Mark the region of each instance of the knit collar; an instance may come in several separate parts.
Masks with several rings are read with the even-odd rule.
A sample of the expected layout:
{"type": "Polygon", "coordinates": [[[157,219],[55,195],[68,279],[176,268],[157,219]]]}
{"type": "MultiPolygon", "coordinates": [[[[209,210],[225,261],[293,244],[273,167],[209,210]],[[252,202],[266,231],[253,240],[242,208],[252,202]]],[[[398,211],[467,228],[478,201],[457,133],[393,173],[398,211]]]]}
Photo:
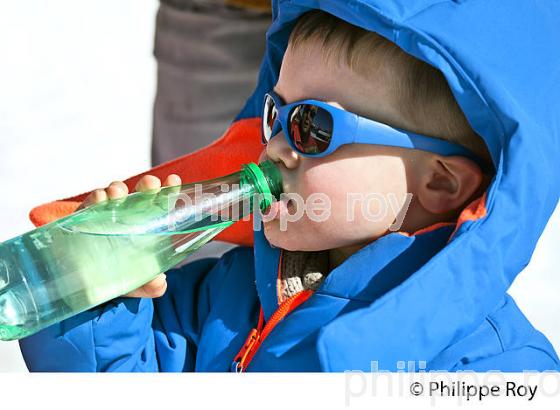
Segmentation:
{"type": "Polygon", "coordinates": [[[265,236],[262,228],[254,232],[254,243],[256,286],[266,320],[272,315],[286,295],[286,288],[281,287],[283,281],[291,277],[291,284],[305,283],[307,274],[309,288],[319,293],[357,301],[371,302],[401,283],[413,273],[421,267],[445,245],[453,229],[453,225],[443,225],[416,235],[404,235],[400,233],[390,233],[372,242],[359,250],[330,272],[325,271],[325,254],[328,268],[328,253],[293,252],[271,246],[265,236]],[[321,278],[314,280],[309,281],[309,274],[321,273],[321,278]],[[286,272],[278,273],[282,263],[286,272]]]}

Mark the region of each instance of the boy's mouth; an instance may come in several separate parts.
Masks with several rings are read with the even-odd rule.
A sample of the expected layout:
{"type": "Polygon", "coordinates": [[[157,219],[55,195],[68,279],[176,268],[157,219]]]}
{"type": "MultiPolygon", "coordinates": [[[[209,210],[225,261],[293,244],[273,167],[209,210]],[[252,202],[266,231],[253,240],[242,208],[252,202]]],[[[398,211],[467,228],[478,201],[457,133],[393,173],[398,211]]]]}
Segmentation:
{"type": "MultiPolygon", "coordinates": [[[[261,214],[269,220],[279,219],[280,215],[295,214],[297,210],[295,201],[282,195],[280,200],[274,202],[261,214]]],[[[281,161],[275,161],[275,163],[282,176],[282,183],[283,193],[291,192],[289,180],[285,166],[281,161]]],[[[270,159],[264,150],[259,159],[259,163],[270,159]]]]}

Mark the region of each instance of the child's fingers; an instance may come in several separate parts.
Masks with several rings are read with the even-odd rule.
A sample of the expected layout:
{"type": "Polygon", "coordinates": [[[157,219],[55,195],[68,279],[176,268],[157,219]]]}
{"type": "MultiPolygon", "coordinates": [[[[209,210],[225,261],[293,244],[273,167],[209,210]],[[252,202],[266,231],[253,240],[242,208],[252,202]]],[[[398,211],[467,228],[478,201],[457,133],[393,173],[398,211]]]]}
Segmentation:
{"type": "Polygon", "coordinates": [[[109,199],[117,199],[126,196],[128,193],[128,188],[126,184],[124,182],[120,181],[113,181],[105,190],[109,199]]]}
{"type": "Polygon", "coordinates": [[[103,189],[102,188],[92,191],[80,205],[76,210],[80,210],[91,205],[104,201],[108,199],[117,199],[126,196],[128,193],[128,188],[124,182],[120,181],[113,181],[107,188],[103,189]]]}
{"type": "Polygon", "coordinates": [[[176,201],[179,199],[179,195],[181,188],[181,179],[178,175],[174,174],[169,174],[164,182],[165,189],[161,193],[161,195],[155,196],[153,204],[163,210],[171,211],[175,206],[176,201]]]}
{"type": "MultiPolygon", "coordinates": [[[[106,189],[97,189],[91,192],[76,210],[80,210],[93,204],[104,201],[108,199],[117,199],[128,195],[128,187],[123,181],[113,181],[106,189]]],[[[136,185],[135,190],[141,192],[148,191],[160,188],[162,185],[160,179],[152,175],[145,175],[140,179],[136,185]]],[[[181,178],[175,174],[170,174],[164,181],[163,186],[176,186],[181,185],[181,178]]]]}
{"type": "Polygon", "coordinates": [[[156,278],[137,289],[123,296],[130,297],[137,297],[154,298],[161,297],[165,292],[167,288],[166,275],[162,273],[156,277],[156,278]]]}
{"type": "Polygon", "coordinates": [[[179,176],[176,174],[172,174],[168,175],[163,184],[163,186],[172,186],[181,185],[182,182],[180,176],[179,176]]]}
{"type": "Polygon", "coordinates": [[[107,199],[107,194],[105,190],[100,188],[95,190],[91,192],[77,209],[78,210],[79,210],[96,203],[101,202],[107,199]]]}
{"type": "Polygon", "coordinates": [[[161,183],[160,179],[152,175],[144,175],[137,183],[135,187],[135,190],[141,192],[147,191],[160,188],[161,187],[161,183]]]}
{"type": "Polygon", "coordinates": [[[95,190],[88,196],[89,200],[90,203],[93,204],[101,202],[107,200],[107,193],[104,189],[100,188],[95,190]]]}
{"type": "MultiPolygon", "coordinates": [[[[156,277],[156,278],[137,289],[124,295],[127,297],[134,297],[157,298],[163,296],[167,288],[166,275],[162,273],[156,277]]],[[[160,188],[162,185],[160,179],[152,175],[145,175],[137,182],[135,189],[140,192],[160,188]]],[[[175,174],[170,174],[164,181],[163,186],[170,186],[181,185],[181,178],[175,174]]]]}

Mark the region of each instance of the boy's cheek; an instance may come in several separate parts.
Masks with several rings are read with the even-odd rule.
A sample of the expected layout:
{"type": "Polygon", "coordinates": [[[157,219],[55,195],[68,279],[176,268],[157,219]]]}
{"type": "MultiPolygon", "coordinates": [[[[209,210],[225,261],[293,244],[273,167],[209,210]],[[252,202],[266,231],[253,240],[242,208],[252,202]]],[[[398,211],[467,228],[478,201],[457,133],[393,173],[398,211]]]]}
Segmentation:
{"type": "Polygon", "coordinates": [[[300,196],[296,214],[292,208],[290,216],[278,214],[276,218],[268,222],[264,221],[265,235],[272,245],[290,250],[322,249],[343,246],[363,240],[372,240],[386,233],[388,228],[394,222],[394,213],[387,202],[386,194],[377,194],[361,190],[357,192],[349,192],[346,185],[339,181],[335,184],[307,179],[308,184],[298,186],[300,196]],[[337,233],[336,238],[331,237],[333,232],[337,233]],[[321,199],[312,201],[313,197],[321,199]]]}
{"type": "Polygon", "coordinates": [[[319,226],[315,223],[309,220],[307,214],[300,215],[295,215],[280,217],[267,221],[263,221],[265,236],[271,245],[289,250],[312,250],[323,249],[328,243],[329,235],[324,232],[328,227],[330,221],[322,222],[319,226]]]}

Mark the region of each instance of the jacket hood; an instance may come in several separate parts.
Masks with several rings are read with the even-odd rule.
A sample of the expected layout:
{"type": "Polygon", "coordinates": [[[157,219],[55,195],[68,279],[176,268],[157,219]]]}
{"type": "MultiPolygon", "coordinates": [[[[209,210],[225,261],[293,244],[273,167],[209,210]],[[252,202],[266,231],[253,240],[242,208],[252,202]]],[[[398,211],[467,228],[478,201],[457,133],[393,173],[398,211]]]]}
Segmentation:
{"type": "MultiPolygon", "coordinates": [[[[405,281],[364,307],[335,319],[323,334],[323,341],[351,326],[367,335],[369,357],[382,358],[380,368],[393,369],[398,360],[428,361],[445,348],[472,332],[503,300],[507,290],[517,275],[528,263],[537,241],[559,198],[560,177],[556,163],[560,152],[560,41],[560,30],[555,16],[560,15],[560,4],[550,2],[537,4],[528,1],[492,2],[425,0],[406,1],[354,0],[282,0],[273,2],[273,23],[267,33],[267,47],[256,89],[236,120],[260,115],[262,96],[275,85],[290,32],[299,16],[309,10],[319,8],[352,24],[378,33],[399,46],[406,52],[440,70],[445,76],[458,103],[472,127],[486,142],[497,172],[483,198],[464,211],[449,242],[405,281]]],[[[273,284],[264,280],[259,290],[265,313],[270,300],[273,284]]],[[[256,237],[255,250],[268,257],[271,251],[256,237]]],[[[365,348],[358,345],[360,337],[346,341],[346,351],[365,348]]],[[[360,267],[360,256],[354,255],[342,265],[360,267]]],[[[379,246],[371,243],[361,255],[379,246]]]]}

